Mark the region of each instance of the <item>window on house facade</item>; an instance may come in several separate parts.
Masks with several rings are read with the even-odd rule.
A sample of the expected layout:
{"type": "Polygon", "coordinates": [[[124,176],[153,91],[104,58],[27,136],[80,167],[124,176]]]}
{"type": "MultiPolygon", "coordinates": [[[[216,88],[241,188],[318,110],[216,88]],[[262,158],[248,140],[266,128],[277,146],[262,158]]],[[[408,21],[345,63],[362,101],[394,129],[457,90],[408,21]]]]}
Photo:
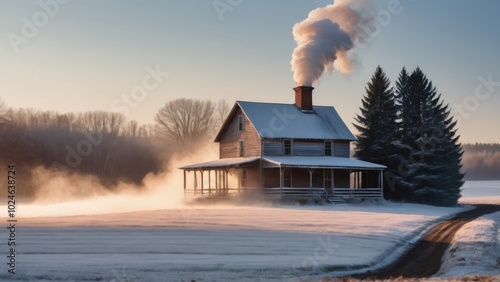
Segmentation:
{"type": "Polygon", "coordinates": [[[290,168],[285,168],[283,172],[283,187],[292,187],[292,172],[290,168]]]}
{"type": "Polygon", "coordinates": [[[284,155],[292,155],[292,140],[288,139],[284,139],[286,140],[283,140],[283,149],[284,155]]]}
{"type": "Polygon", "coordinates": [[[330,140],[326,140],[324,143],[324,155],[327,156],[332,156],[332,141],[330,140]]]}
{"type": "Polygon", "coordinates": [[[241,140],[239,142],[239,157],[244,157],[244,142],[245,141],[241,140]]]}
{"type": "Polygon", "coordinates": [[[239,115],[237,118],[238,122],[238,131],[241,132],[245,131],[244,117],[243,115],[239,115]]]}

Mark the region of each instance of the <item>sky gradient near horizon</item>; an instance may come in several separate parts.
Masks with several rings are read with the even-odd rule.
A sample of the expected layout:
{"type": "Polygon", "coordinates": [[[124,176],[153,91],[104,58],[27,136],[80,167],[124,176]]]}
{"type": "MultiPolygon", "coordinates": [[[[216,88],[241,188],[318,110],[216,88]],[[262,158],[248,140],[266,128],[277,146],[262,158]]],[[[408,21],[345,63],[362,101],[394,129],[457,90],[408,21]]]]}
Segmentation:
{"type": "MultiPolygon", "coordinates": [[[[310,10],[333,3],[325,0],[305,1],[283,1],[217,0],[149,1],[115,0],[38,0],[0,1],[0,97],[10,106],[48,110],[80,112],[92,110],[123,111],[129,119],[135,119],[142,123],[152,123],[157,110],[168,101],[178,98],[225,99],[230,103],[238,100],[293,103],[295,82],[290,64],[291,54],[296,45],[292,35],[292,25],[305,19],[310,10]],[[124,101],[124,96],[142,88],[140,99],[124,101]],[[217,11],[216,3],[229,5],[225,12],[217,11]]],[[[359,110],[366,85],[378,64],[382,67],[393,82],[404,65],[410,71],[419,65],[437,88],[460,121],[461,142],[500,142],[498,123],[500,116],[500,39],[498,35],[500,2],[491,0],[470,1],[456,0],[413,1],[409,0],[374,0],[375,10],[385,16],[379,18],[369,37],[368,46],[355,50],[356,66],[351,74],[325,73],[315,87],[314,103],[320,105],[334,105],[350,129],[359,110]],[[388,13],[390,5],[397,5],[398,13],[388,13]]]]}

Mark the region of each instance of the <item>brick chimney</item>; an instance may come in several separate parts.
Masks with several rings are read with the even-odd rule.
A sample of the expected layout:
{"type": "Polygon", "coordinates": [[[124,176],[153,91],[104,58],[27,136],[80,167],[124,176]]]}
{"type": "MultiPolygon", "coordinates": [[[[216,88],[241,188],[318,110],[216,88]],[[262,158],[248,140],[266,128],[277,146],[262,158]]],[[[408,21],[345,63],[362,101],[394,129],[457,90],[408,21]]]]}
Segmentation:
{"type": "Polygon", "coordinates": [[[295,105],[303,111],[312,111],[313,109],[312,96],[312,92],[314,88],[310,86],[299,86],[294,88],[293,88],[295,92],[295,105]]]}

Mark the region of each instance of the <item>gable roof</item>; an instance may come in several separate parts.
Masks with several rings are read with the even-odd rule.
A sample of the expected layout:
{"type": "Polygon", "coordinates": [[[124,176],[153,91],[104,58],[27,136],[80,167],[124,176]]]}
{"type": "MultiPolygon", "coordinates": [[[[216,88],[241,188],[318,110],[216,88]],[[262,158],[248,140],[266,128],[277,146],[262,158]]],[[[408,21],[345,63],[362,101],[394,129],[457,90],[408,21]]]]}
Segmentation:
{"type": "Polygon", "coordinates": [[[233,107],[216,137],[214,141],[218,142],[229,125],[238,107],[242,110],[256,130],[261,138],[279,138],[302,139],[320,139],[343,140],[354,141],[355,137],[350,131],[340,117],[334,107],[330,106],[313,106],[313,112],[302,112],[295,104],[267,103],[255,102],[237,101],[233,107]]]}

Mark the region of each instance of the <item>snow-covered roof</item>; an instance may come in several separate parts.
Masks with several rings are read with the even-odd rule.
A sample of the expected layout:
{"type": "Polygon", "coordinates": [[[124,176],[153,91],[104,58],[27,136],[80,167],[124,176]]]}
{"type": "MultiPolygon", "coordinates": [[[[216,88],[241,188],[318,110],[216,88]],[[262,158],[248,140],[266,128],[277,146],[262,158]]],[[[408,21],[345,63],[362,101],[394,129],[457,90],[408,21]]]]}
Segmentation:
{"type": "Polygon", "coordinates": [[[210,168],[229,167],[236,167],[240,165],[253,162],[258,160],[261,158],[255,157],[250,157],[246,158],[228,158],[220,159],[212,161],[200,163],[185,166],[179,168],[181,169],[187,170],[192,169],[206,169],[210,168]]]}
{"type": "MultiPolygon", "coordinates": [[[[320,139],[343,140],[355,141],[355,137],[347,127],[333,106],[313,106],[313,112],[302,112],[295,104],[267,103],[255,102],[237,101],[235,107],[238,105],[250,121],[261,138],[280,138],[303,139],[320,139]]],[[[217,136],[215,141],[219,141],[222,133],[227,125],[225,122],[217,136]]],[[[234,113],[234,108],[228,117],[228,121],[234,113]]]]}
{"type": "Polygon", "coordinates": [[[340,157],[320,156],[316,157],[296,156],[266,156],[262,159],[269,163],[273,166],[290,167],[307,167],[330,168],[364,169],[374,169],[372,170],[384,169],[387,167],[385,166],[355,159],[340,157]]]}

